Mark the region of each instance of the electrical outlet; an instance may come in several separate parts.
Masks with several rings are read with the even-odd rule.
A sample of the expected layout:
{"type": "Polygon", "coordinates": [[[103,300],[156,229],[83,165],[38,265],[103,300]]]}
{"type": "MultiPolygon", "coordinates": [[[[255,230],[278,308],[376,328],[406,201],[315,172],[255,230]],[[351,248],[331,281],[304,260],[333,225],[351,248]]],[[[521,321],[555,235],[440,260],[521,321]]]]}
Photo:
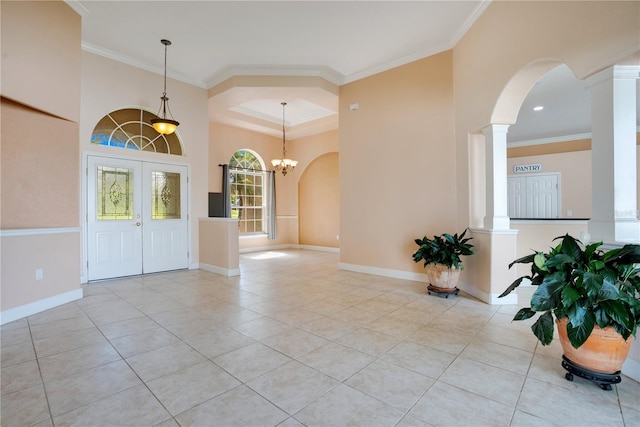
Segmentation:
{"type": "Polygon", "coordinates": [[[43,269],[41,268],[39,268],[35,270],[35,279],[38,280],[42,280],[43,278],[43,269]]]}
{"type": "Polygon", "coordinates": [[[339,240],[339,235],[336,235],[336,240],[339,240]]]}

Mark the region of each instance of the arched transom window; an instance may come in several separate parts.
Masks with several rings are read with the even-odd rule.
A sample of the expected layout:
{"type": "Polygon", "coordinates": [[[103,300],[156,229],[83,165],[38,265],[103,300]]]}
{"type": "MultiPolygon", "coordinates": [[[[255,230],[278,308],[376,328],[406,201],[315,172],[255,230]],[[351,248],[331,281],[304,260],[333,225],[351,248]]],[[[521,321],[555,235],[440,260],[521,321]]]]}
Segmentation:
{"type": "Polygon", "coordinates": [[[266,199],[264,189],[265,175],[263,163],[256,153],[246,150],[239,150],[233,154],[229,162],[230,193],[232,218],[239,218],[239,229],[241,234],[247,234],[266,233],[265,217],[266,213],[266,199]]]}
{"type": "Polygon", "coordinates": [[[183,155],[183,150],[178,135],[175,133],[168,135],[159,134],[150,124],[151,119],[158,118],[155,114],[140,109],[128,108],[112,112],[103,117],[96,125],[91,137],[91,142],[96,144],[135,150],[148,151],[178,155],[183,155]]]}

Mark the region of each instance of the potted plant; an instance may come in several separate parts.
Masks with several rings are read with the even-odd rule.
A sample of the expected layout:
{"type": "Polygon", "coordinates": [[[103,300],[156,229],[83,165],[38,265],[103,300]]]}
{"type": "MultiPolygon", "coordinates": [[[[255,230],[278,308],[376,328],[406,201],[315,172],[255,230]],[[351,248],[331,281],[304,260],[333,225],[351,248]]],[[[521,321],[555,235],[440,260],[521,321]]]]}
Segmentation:
{"type": "Polygon", "coordinates": [[[465,238],[466,233],[469,229],[465,229],[463,233],[459,235],[446,233],[432,238],[425,236],[421,239],[414,240],[419,247],[413,255],[413,259],[415,263],[423,261],[429,282],[428,291],[433,291],[448,296],[449,293],[458,293],[457,285],[463,265],[460,257],[474,254],[472,249],[473,245],[468,242],[472,239],[471,237],[465,238]]]}
{"type": "Polygon", "coordinates": [[[538,287],[531,297],[530,306],[522,309],[515,315],[514,320],[526,320],[542,312],[530,329],[544,346],[552,342],[554,331],[554,316],[564,354],[563,366],[568,372],[565,377],[571,381],[574,374],[599,382],[602,389],[611,389],[609,384],[620,382],[619,372],[629,352],[632,339],[640,323],[640,269],[637,265],[640,261],[640,245],[628,244],[622,247],[607,251],[601,249],[602,242],[585,245],[568,234],[554,239],[562,241],[547,252],[537,252],[515,260],[510,264],[509,269],[516,263],[531,264],[531,274],[516,279],[499,297],[505,296],[515,289],[526,279],[538,287]]]}

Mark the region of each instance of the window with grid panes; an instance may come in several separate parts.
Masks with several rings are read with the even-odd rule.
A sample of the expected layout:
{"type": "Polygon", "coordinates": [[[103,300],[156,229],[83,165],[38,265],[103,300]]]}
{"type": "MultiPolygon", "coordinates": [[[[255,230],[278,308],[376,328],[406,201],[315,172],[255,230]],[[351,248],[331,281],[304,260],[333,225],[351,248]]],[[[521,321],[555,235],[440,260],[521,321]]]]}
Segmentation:
{"type": "Polygon", "coordinates": [[[232,218],[237,218],[239,222],[239,228],[240,234],[266,234],[265,224],[266,204],[266,198],[264,194],[265,182],[265,174],[261,159],[254,153],[248,150],[239,150],[233,154],[229,162],[230,193],[232,218]]]}

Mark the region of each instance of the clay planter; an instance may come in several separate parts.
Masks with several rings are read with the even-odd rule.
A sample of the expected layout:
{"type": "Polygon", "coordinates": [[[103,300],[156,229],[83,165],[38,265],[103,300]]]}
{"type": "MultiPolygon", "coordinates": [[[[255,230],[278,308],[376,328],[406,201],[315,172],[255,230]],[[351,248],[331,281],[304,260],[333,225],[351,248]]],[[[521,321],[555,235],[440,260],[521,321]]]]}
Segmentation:
{"type": "Polygon", "coordinates": [[[435,264],[428,264],[425,268],[429,283],[436,288],[445,289],[455,289],[458,283],[461,269],[449,268],[441,264],[433,265],[435,264]]]}
{"type": "Polygon", "coordinates": [[[572,346],[567,335],[566,325],[567,323],[567,317],[560,320],[556,319],[556,323],[564,356],[576,365],[597,373],[608,374],[613,374],[619,372],[629,353],[632,341],[632,337],[625,341],[620,334],[615,331],[613,327],[607,327],[602,329],[596,325],[591,334],[584,344],[577,349],[572,346]]]}

